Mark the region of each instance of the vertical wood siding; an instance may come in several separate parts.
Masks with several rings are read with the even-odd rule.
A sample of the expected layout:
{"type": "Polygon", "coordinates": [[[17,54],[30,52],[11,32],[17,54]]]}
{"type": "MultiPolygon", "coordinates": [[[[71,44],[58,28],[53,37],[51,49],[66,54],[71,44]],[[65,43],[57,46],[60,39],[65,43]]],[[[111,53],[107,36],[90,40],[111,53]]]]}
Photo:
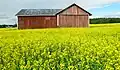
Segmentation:
{"type": "MultiPolygon", "coordinates": [[[[88,27],[89,25],[88,26],[89,22],[89,21],[88,17],[89,19],[89,14],[84,11],[76,6],[71,6],[73,7],[69,8],[68,9],[64,11],[59,14],[59,20],[56,21],[59,21],[59,26],[62,27],[88,27]]],[[[58,17],[58,16],[57,15],[57,17],[58,17]]]]}
{"type": "Polygon", "coordinates": [[[56,22],[57,24],[56,16],[28,16],[30,17],[25,16],[23,17],[18,17],[18,28],[21,29],[29,29],[42,28],[53,28],[57,27],[57,26],[56,22]]]}
{"type": "Polygon", "coordinates": [[[59,14],[66,14],[64,15],[68,14],[79,15],[90,15],[84,11],[76,6],[73,6],[69,8],[68,9],[61,13],[59,14]]]}
{"type": "Polygon", "coordinates": [[[67,15],[63,16],[65,15],[60,15],[59,18],[60,18],[59,21],[59,26],[62,27],[88,27],[88,16],[84,16],[74,15],[75,16],[70,15],[66,16],[67,15]]]}

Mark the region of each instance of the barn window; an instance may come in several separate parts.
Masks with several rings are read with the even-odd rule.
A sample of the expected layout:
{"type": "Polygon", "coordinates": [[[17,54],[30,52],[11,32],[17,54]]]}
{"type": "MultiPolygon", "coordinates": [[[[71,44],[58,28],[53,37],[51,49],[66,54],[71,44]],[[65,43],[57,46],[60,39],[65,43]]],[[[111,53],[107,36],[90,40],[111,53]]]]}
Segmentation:
{"type": "Polygon", "coordinates": [[[50,17],[47,17],[44,19],[49,20],[50,20],[50,17]]]}

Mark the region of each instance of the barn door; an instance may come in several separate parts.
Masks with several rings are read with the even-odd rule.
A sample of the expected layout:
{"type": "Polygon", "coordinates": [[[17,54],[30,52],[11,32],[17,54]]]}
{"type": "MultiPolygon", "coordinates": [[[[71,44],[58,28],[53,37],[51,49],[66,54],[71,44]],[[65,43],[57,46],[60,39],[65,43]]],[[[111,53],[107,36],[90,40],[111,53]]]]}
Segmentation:
{"type": "Polygon", "coordinates": [[[61,27],[78,27],[83,25],[81,25],[80,16],[67,15],[60,15],[59,19],[59,23],[61,27]]]}
{"type": "Polygon", "coordinates": [[[57,26],[56,21],[56,17],[45,17],[44,20],[44,28],[52,28],[57,26]]]}
{"type": "Polygon", "coordinates": [[[50,17],[44,17],[44,19],[43,28],[47,28],[50,27],[50,17]]]}
{"type": "Polygon", "coordinates": [[[59,26],[64,27],[88,27],[88,16],[74,15],[60,15],[59,18],[59,26]]]}

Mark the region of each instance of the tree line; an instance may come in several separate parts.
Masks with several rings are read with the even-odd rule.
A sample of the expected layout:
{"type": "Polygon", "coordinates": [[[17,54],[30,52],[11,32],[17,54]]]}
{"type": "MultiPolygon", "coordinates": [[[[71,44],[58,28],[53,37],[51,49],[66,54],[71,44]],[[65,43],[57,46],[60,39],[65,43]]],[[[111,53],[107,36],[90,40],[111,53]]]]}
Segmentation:
{"type": "Polygon", "coordinates": [[[10,28],[17,27],[17,24],[10,25],[4,24],[2,24],[1,26],[0,24],[0,28],[10,28]]]}
{"type": "Polygon", "coordinates": [[[99,24],[112,23],[120,23],[120,18],[92,18],[94,19],[90,19],[90,24],[99,24]]]}

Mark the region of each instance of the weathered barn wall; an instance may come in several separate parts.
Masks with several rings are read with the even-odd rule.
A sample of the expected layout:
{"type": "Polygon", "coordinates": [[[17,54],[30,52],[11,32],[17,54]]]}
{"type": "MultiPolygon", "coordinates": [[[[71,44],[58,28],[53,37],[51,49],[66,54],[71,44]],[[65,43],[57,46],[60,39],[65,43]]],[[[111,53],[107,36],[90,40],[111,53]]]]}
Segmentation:
{"type": "Polygon", "coordinates": [[[59,26],[62,27],[88,27],[89,26],[88,23],[88,16],[82,16],[76,15],[72,16],[74,15],[71,15],[67,16],[69,15],[65,16],[67,15],[63,16],[65,15],[60,15],[59,18],[60,18],[59,21],[59,26]]]}
{"type": "Polygon", "coordinates": [[[66,16],[66,14],[79,15],[90,15],[84,11],[76,6],[73,6],[60,13],[61,14],[65,14],[66,16]]]}
{"type": "Polygon", "coordinates": [[[18,19],[18,28],[21,29],[29,29],[42,28],[52,28],[57,27],[57,23],[56,25],[57,21],[55,20],[57,20],[56,16],[19,16],[18,19]]]}
{"type": "Polygon", "coordinates": [[[88,20],[89,16],[89,14],[84,11],[76,6],[73,6],[60,13],[60,14],[56,17],[60,19],[57,19],[57,25],[58,23],[60,27],[88,27],[89,25],[88,26],[89,22],[89,18],[88,20]]]}

